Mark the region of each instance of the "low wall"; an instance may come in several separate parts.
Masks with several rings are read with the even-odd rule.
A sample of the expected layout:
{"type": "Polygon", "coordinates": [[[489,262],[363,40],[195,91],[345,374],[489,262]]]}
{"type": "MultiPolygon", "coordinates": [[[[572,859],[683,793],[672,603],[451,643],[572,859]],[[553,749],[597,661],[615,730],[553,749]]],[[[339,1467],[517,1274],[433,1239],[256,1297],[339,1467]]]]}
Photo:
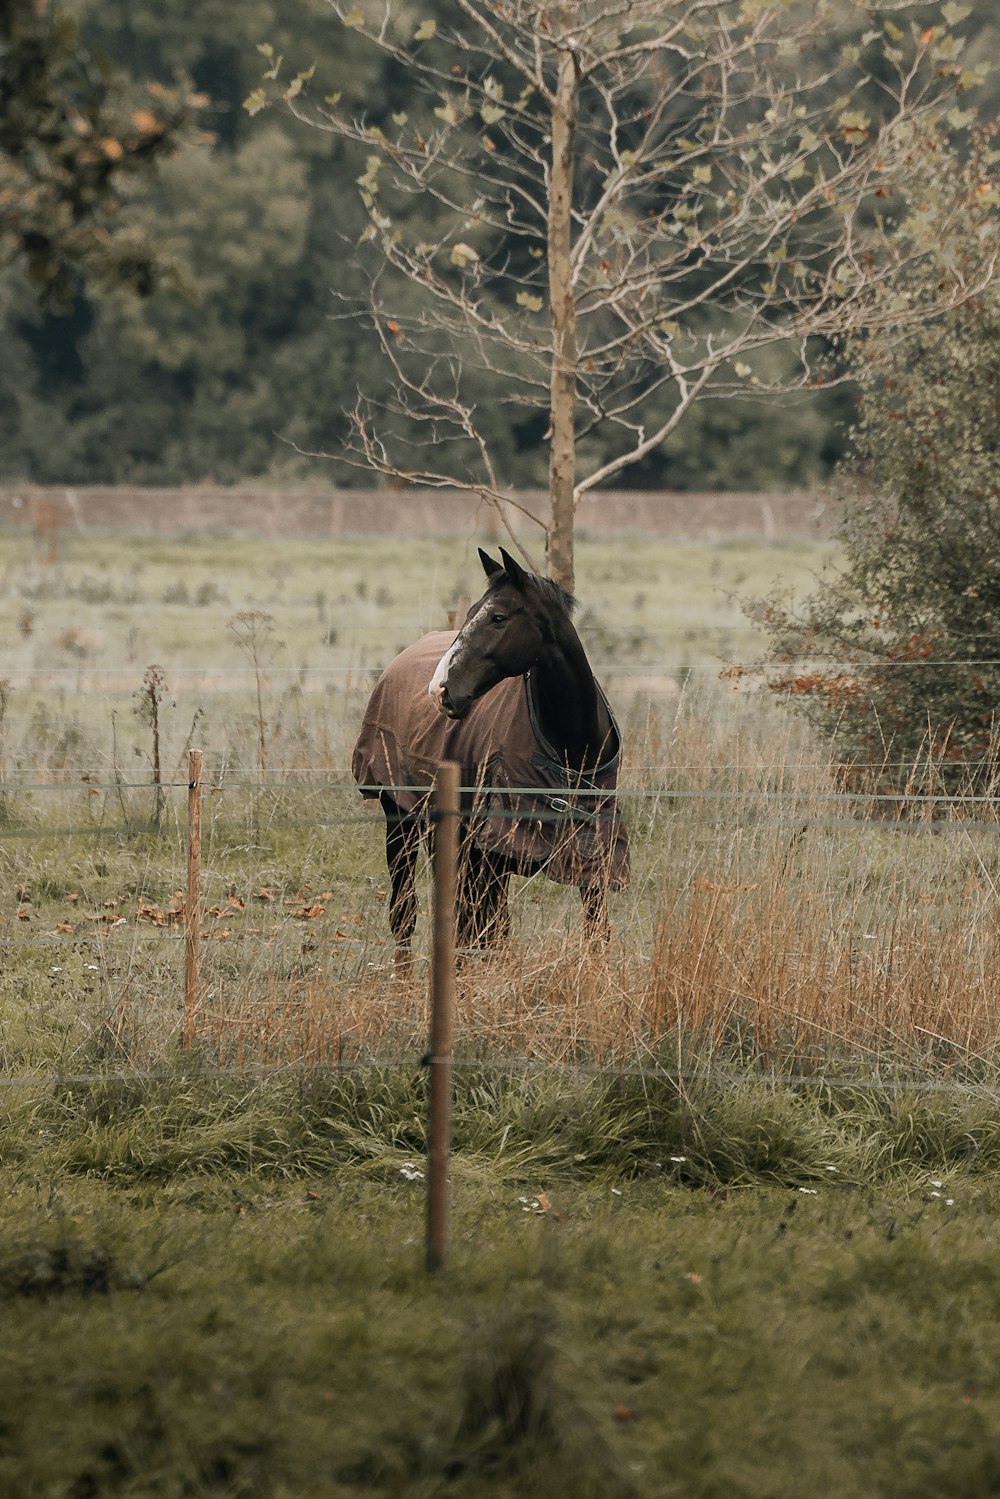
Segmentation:
{"type": "MultiPolygon", "coordinates": [[[[43,533],[64,529],[122,531],[168,535],[209,532],[262,536],[421,535],[461,532],[502,535],[494,511],[463,492],[424,490],[352,490],[194,486],[182,488],[78,487],[0,485],[0,524],[27,527],[43,533]]],[[[695,539],[717,539],[745,535],[777,540],[828,535],[831,526],[821,497],[813,494],[697,493],[629,491],[604,491],[583,497],[578,510],[578,528],[582,534],[625,532],[695,539]]],[[[540,517],[546,510],[546,495],[538,491],[521,493],[505,510],[514,529],[535,529],[521,511],[540,517]]]]}

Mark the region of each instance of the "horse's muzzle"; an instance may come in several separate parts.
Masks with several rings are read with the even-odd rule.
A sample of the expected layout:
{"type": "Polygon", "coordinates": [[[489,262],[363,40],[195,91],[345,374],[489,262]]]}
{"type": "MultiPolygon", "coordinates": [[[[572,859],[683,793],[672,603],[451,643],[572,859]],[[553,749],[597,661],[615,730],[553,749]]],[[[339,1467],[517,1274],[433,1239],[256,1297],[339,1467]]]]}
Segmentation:
{"type": "Polygon", "coordinates": [[[432,695],[438,710],[442,715],[450,719],[461,719],[468,710],[469,703],[454,703],[448,691],[447,685],[442,683],[432,695]]]}

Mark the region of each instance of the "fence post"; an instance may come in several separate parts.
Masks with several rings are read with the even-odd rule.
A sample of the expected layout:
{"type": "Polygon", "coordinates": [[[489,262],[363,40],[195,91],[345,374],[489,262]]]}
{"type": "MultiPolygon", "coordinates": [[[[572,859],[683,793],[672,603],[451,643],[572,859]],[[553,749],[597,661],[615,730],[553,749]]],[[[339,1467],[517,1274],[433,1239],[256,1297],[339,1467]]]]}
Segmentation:
{"type": "Polygon", "coordinates": [[[189,1050],[193,1039],[200,989],[201,840],[202,751],[191,749],[188,758],[188,812],[187,887],[184,908],[185,943],[184,978],[184,1012],[182,1038],[182,1050],[189,1050]]]}
{"type": "Polygon", "coordinates": [[[447,611],[447,629],[452,630],[460,630],[465,621],[471,602],[470,596],[460,595],[454,608],[447,611]]]}
{"type": "Polygon", "coordinates": [[[450,1157],[452,1068],[454,1029],[455,945],[460,771],[457,763],[445,762],[439,766],[433,796],[433,936],[431,970],[431,1024],[429,1057],[430,1081],[425,1256],[426,1269],[431,1272],[442,1270],[446,1264],[448,1241],[448,1174],[450,1157]]]}

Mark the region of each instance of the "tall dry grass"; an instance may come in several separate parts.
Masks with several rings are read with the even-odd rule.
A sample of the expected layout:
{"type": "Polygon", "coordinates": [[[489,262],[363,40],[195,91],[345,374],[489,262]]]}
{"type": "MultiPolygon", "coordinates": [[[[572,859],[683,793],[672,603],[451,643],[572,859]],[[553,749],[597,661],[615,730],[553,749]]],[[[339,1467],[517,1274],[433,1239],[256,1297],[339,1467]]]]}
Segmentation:
{"type": "MultiPolygon", "coordinates": [[[[580,929],[576,892],[559,890],[540,877],[515,883],[513,939],[497,953],[464,957],[458,978],[457,1049],[460,1059],[474,1063],[633,1067],[721,1061],[811,1072],[847,1063],[881,1071],[925,1066],[980,1075],[996,1063],[1000,989],[995,903],[1000,824],[990,806],[917,803],[905,808],[841,796],[830,757],[753,696],[723,697],[716,685],[686,688],[633,742],[622,798],[632,835],[635,875],[632,890],[613,899],[614,935],[607,949],[587,943],[580,929]]],[[[427,1039],[427,881],[414,978],[394,980],[384,903],[369,900],[355,953],[302,973],[260,968],[247,983],[236,974],[204,1001],[196,1043],[206,1059],[229,1066],[323,1064],[374,1058],[420,1058],[427,1039]]],[[[156,1027],[136,1027],[129,1048],[140,1053],[165,1045],[176,1017],[168,1011],[156,1027]]],[[[369,819],[368,865],[354,876],[370,886],[381,880],[379,819],[369,819]]]]}

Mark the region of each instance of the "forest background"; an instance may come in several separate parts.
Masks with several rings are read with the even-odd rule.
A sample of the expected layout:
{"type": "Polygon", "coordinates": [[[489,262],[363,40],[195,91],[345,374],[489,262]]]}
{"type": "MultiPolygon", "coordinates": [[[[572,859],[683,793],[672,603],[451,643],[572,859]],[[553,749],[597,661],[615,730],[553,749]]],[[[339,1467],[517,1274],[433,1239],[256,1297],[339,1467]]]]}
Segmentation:
{"type": "MultiPolygon", "coordinates": [[[[14,482],[160,484],[300,481],[306,477],[354,485],[372,480],[339,456],[358,386],[379,394],[371,347],[345,310],[365,286],[354,253],[367,221],[358,183],[364,164],[359,150],[275,110],[254,118],[243,107],[266,66],[258,49],[265,42],[294,69],[318,66],[325,82],[374,119],[406,108],[409,80],[343,26],[325,0],[193,1],[164,8],[123,0],[67,0],[88,45],[137,83],[182,81],[209,100],[200,113],[201,139],[131,183],[124,213],[152,240],[172,271],[149,297],[88,284],[69,315],[43,307],[22,272],[9,272],[0,281],[0,479],[14,482]]],[[[668,443],[629,475],[634,487],[781,490],[807,486],[826,476],[842,453],[855,395],[845,384],[769,411],[750,399],[697,405],[668,443]]],[[[512,412],[493,403],[494,443],[510,487],[545,486],[549,459],[537,411],[512,412]]],[[[997,55],[1000,27],[993,0],[976,0],[965,26],[971,61],[997,55]]],[[[994,77],[977,93],[976,106],[987,120],[998,113],[1000,86],[994,77]]],[[[447,11],[444,0],[433,0],[419,14],[447,11]]]]}

